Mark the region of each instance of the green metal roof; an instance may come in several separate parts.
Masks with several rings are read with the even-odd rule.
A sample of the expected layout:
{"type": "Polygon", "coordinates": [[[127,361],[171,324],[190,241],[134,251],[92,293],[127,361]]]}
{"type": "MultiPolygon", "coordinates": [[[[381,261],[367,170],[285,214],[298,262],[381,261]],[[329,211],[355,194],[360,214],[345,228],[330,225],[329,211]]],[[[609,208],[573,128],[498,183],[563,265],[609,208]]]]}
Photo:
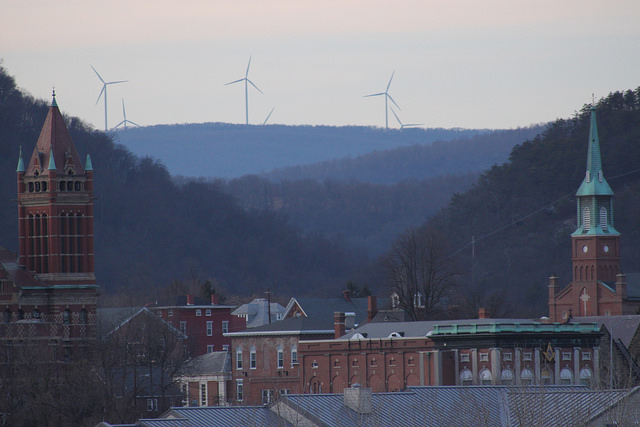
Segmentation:
{"type": "Polygon", "coordinates": [[[22,156],[22,148],[20,145],[19,158],[17,167],[16,172],[25,172],[25,167],[22,156]]]}
{"type": "Polygon", "coordinates": [[[612,196],[614,193],[604,177],[602,165],[596,117],[595,107],[591,107],[591,119],[588,151],[586,173],[583,181],[576,194],[578,196],[594,196],[599,195],[612,196]]]}
{"type": "Polygon", "coordinates": [[[434,325],[434,329],[429,336],[482,334],[515,333],[588,333],[599,332],[599,328],[597,323],[583,323],[571,324],[553,323],[549,324],[535,323],[493,323],[489,324],[462,324],[434,325]]]}

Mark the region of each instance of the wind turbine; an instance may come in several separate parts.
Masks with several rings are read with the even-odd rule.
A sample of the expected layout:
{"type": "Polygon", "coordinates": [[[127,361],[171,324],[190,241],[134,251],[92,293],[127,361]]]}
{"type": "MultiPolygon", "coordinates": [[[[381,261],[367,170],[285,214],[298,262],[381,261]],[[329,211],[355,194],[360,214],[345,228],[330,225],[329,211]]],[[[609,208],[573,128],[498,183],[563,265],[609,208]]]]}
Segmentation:
{"type": "Polygon", "coordinates": [[[103,86],[99,95],[97,99],[96,104],[96,106],[98,102],[103,93],[104,93],[104,101],[105,107],[104,105],[105,117],[105,134],[108,130],[107,119],[107,86],[113,84],[123,83],[128,81],[117,81],[105,82],[104,80],[93,66],[91,65],[92,68],[96,74],[103,84],[103,86]]]}
{"type": "Polygon", "coordinates": [[[422,126],[425,124],[403,124],[396,113],[392,107],[391,106],[391,110],[399,125],[400,125],[400,129],[404,129],[406,127],[411,127],[422,126]]]}
{"type": "Polygon", "coordinates": [[[251,62],[251,55],[246,70],[245,77],[225,84],[225,85],[229,85],[244,81],[245,87],[245,98],[246,120],[246,124],[249,125],[248,104],[248,84],[250,84],[257,90],[262,94],[263,93],[248,77],[249,70],[251,62]]]}
{"type": "Polygon", "coordinates": [[[272,114],[275,109],[275,107],[273,107],[270,112],[265,119],[263,123],[263,125],[266,125],[267,121],[268,121],[272,114]]]}
{"type": "Polygon", "coordinates": [[[376,93],[364,96],[366,97],[383,96],[385,97],[385,128],[388,129],[388,100],[392,100],[390,101],[399,109],[400,109],[399,105],[395,102],[389,93],[389,89],[395,72],[393,72],[390,79],[384,92],[376,93]]]}
{"type": "Polygon", "coordinates": [[[140,127],[140,125],[132,121],[128,120],[127,121],[126,114],[124,100],[125,99],[122,99],[123,119],[120,123],[118,123],[115,127],[111,129],[112,131],[123,125],[125,130],[127,129],[127,123],[140,127]]]}

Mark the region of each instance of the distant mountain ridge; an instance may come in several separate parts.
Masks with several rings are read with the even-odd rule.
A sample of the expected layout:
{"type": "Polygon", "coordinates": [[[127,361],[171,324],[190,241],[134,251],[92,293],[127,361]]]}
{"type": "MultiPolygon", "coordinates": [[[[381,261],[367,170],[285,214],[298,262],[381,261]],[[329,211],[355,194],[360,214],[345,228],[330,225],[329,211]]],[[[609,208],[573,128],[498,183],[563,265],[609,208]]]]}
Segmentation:
{"type": "Polygon", "coordinates": [[[133,153],[141,157],[150,156],[164,164],[172,175],[191,177],[216,177],[230,179],[249,174],[267,173],[275,169],[359,156],[368,153],[415,145],[423,145],[438,141],[446,141],[470,137],[488,132],[487,130],[462,129],[385,129],[357,126],[302,126],[270,125],[262,126],[219,123],[160,125],[135,128],[114,132],[114,139],[125,146],[133,153]]]}

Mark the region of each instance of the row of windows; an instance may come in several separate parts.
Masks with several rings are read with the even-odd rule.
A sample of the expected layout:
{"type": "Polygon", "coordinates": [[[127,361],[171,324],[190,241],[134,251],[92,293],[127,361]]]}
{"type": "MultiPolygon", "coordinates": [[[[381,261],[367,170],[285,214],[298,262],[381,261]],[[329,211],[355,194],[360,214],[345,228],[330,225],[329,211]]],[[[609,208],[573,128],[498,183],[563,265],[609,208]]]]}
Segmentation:
{"type": "MultiPolygon", "coordinates": [[[[79,181],[60,181],[58,184],[59,191],[63,192],[80,191],[84,190],[85,186],[83,182],[79,181]]],[[[35,182],[29,182],[27,186],[28,192],[32,193],[35,192],[48,192],[48,185],[47,181],[37,181],[35,182]]]]}
{"type": "MultiPolygon", "coordinates": [[[[39,320],[43,320],[43,315],[38,309],[34,309],[30,314],[27,314],[21,309],[14,312],[8,308],[2,314],[4,323],[9,323],[14,320],[16,321],[28,319],[39,320]]],[[[71,324],[74,316],[72,314],[71,310],[67,309],[62,312],[62,324],[71,324]]],[[[77,315],[77,323],[82,324],[86,324],[87,322],[88,314],[86,310],[82,308],[77,315]]]]}
{"type": "MultiPolygon", "coordinates": [[[[489,352],[479,352],[479,358],[480,362],[489,362],[489,352]]],[[[509,352],[503,352],[502,355],[502,361],[513,361],[513,353],[509,352]]],[[[522,360],[527,361],[532,361],[533,353],[531,352],[522,352],[522,360]]],[[[470,362],[470,353],[460,353],[460,362],[470,362]]],[[[562,352],[562,361],[568,361],[572,360],[572,352],[562,352]]],[[[591,353],[587,352],[582,352],[582,360],[591,360],[591,353]]]]}
{"type": "MultiPolygon", "coordinates": [[[[212,321],[206,321],[206,336],[213,336],[214,322],[212,321]]],[[[229,321],[221,321],[221,331],[223,334],[229,332],[229,321]]],[[[187,335],[187,321],[180,321],[179,326],[180,331],[185,335],[187,335]]],[[[172,316],[172,312],[170,309],[171,314],[172,316]]]]}
{"type": "MultiPolygon", "coordinates": [[[[205,312],[205,316],[210,317],[212,314],[212,310],[210,309],[206,309],[205,312]]],[[[196,309],[196,316],[198,317],[202,316],[202,310],[200,309],[196,309]]]]}
{"type": "MultiPolygon", "coordinates": [[[[574,378],[572,370],[566,366],[560,372],[560,385],[570,385],[574,383],[574,378]]],[[[507,385],[514,385],[514,374],[513,370],[509,368],[504,368],[500,374],[500,384],[507,385]]],[[[480,371],[478,375],[478,382],[482,385],[489,385],[493,383],[493,376],[490,370],[485,368],[480,371]]],[[[534,380],[534,376],[531,369],[525,368],[520,372],[520,385],[532,385],[534,380]]],[[[590,368],[586,367],[580,370],[579,375],[579,382],[583,385],[590,385],[592,377],[592,372],[590,368]]],[[[462,385],[473,385],[473,374],[468,368],[464,368],[460,374],[460,381],[462,385]]],[[[546,369],[541,371],[541,384],[546,385],[554,384],[552,371],[546,369]]]]}
{"type": "MultiPolygon", "coordinates": [[[[251,346],[249,354],[249,368],[253,370],[253,369],[257,369],[257,355],[255,346],[251,346]]],[[[277,350],[276,367],[280,369],[284,368],[284,351],[282,346],[278,346],[277,350]]],[[[236,349],[236,369],[240,370],[243,369],[243,351],[241,346],[236,349]]],[[[297,346],[293,344],[290,351],[291,359],[291,364],[293,365],[298,363],[298,359],[297,346]]]]}
{"type": "MultiPolygon", "coordinates": [[[[591,221],[590,210],[588,207],[584,207],[582,212],[583,232],[588,232],[591,225],[591,221]]],[[[601,207],[599,213],[599,217],[600,227],[604,232],[608,231],[608,216],[606,207],[601,207]]]]}

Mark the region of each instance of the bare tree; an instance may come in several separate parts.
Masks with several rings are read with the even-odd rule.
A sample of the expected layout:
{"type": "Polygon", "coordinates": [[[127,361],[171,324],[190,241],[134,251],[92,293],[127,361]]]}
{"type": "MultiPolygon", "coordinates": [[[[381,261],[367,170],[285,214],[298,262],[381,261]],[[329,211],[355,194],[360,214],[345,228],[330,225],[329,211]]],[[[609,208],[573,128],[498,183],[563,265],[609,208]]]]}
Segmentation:
{"type": "Polygon", "coordinates": [[[404,309],[412,320],[425,319],[430,319],[438,316],[454,284],[454,279],[456,275],[453,258],[449,255],[444,237],[435,230],[427,227],[421,227],[406,232],[396,241],[389,252],[382,258],[382,266],[388,284],[398,296],[400,307],[404,309]]]}

